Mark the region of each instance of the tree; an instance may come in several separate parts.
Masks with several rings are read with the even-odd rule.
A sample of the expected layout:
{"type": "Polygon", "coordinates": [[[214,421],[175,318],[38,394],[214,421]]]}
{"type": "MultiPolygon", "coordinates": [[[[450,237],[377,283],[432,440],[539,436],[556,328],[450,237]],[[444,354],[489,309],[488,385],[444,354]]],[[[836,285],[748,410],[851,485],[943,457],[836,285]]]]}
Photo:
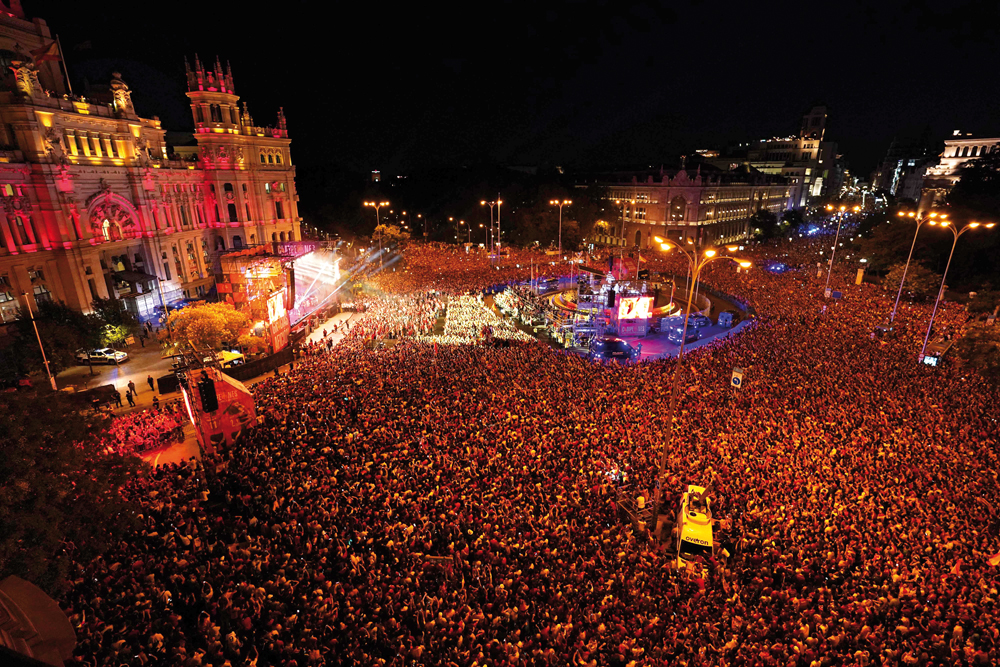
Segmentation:
{"type": "MultiPolygon", "coordinates": [[[[972,221],[987,222],[1000,222],[1000,151],[993,151],[977,159],[966,162],[961,169],[961,177],[947,197],[952,220],[962,224],[972,221]]],[[[956,285],[961,285],[969,290],[975,290],[984,282],[1000,283],[1000,263],[996,260],[1000,252],[1000,230],[979,228],[969,240],[964,239],[957,244],[951,269],[949,275],[956,285]]],[[[939,265],[943,267],[952,244],[951,234],[941,234],[937,246],[939,265]]]]}
{"type": "Polygon", "coordinates": [[[140,325],[134,314],[127,310],[122,300],[109,298],[105,299],[98,298],[91,303],[95,315],[101,323],[101,331],[102,345],[116,345],[122,343],[130,336],[137,336],[140,332],[140,325]]]}
{"type": "Polygon", "coordinates": [[[241,345],[245,347],[263,346],[264,340],[250,333],[251,323],[250,318],[231,304],[221,303],[198,303],[176,311],[170,312],[167,331],[161,331],[161,336],[169,336],[187,352],[219,351],[228,346],[241,345]]]}
{"type": "MultiPolygon", "coordinates": [[[[68,307],[63,302],[41,302],[34,314],[35,322],[53,375],[76,364],[75,353],[81,349],[89,349],[101,346],[100,335],[101,325],[97,318],[85,315],[68,307]]],[[[17,323],[17,330],[24,353],[21,359],[23,372],[30,373],[44,371],[44,366],[35,331],[27,311],[23,309],[17,323]]]]}
{"type": "MultiPolygon", "coordinates": [[[[856,242],[857,252],[867,260],[869,269],[875,272],[884,271],[895,265],[906,261],[913,240],[916,224],[910,219],[894,219],[884,216],[881,221],[869,228],[865,237],[856,242]]],[[[929,236],[925,234],[921,237],[919,235],[914,257],[927,257],[926,245],[929,241],[929,236]]]]}
{"type": "MultiPolygon", "coordinates": [[[[941,284],[941,276],[933,272],[916,262],[911,262],[906,274],[906,280],[904,286],[904,291],[912,295],[924,298],[935,297],[941,284]]],[[[893,266],[886,275],[884,279],[884,287],[891,292],[897,291],[902,277],[905,264],[901,263],[893,266]]]]}
{"type": "Polygon", "coordinates": [[[804,218],[801,209],[791,209],[786,211],[781,215],[781,220],[785,229],[792,231],[796,229],[804,223],[804,218]]]}
{"type": "Polygon", "coordinates": [[[993,290],[991,283],[985,283],[981,289],[976,292],[976,296],[970,300],[968,307],[968,311],[973,314],[986,313],[992,313],[1000,304],[1000,291],[993,290]]]}
{"type": "Polygon", "coordinates": [[[109,423],[108,416],[83,408],[78,399],[64,393],[32,391],[7,394],[0,404],[0,448],[5,453],[0,459],[0,579],[12,573],[34,583],[51,594],[55,594],[72,561],[86,562],[100,554],[129,526],[134,516],[122,498],[121,487],[145,465],[136,457],[125,458],[95,445],[101,441],[109,423]]]}
{"type": "Polygon", "coordinates": [[[410,233],[395,225],[382,223],[376,227],[372,236],[373,240],[381,240],[383,247],[390,245],[402,243],[410,239],[410,233]]]}
{"type": "Polygon", "coordinates": [[[750,225],[757,235],[764,239],[768,239],[773,238],[777,229],[778,217],[766,209],[759,209],[750,217],[750,225]]]}
{"type": "Polygon", "coordinates": [[[1000,327],[995,326],[989,326],[970,328],[958,342],[956,349],[963,360],[987,379],[995,383],[1000,382],[1000,327]]]}
{"type": "Polygon", "coordinates": [[[962,165],[960,179],[948,195],[947,200],[949,206],[957,212],[952,217],[967,217],[971,219],[995,219],[1000,208],[1000,152],[993,151],[977,159],[968,161],[962,165]]]}

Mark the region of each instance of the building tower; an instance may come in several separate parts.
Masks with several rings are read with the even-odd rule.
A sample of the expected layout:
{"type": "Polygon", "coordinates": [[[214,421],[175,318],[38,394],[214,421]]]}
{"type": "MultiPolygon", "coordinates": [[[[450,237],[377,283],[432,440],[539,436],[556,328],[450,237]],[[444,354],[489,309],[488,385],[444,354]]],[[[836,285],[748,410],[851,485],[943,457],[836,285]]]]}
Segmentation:
{"type": "Polygon", "coordinates": [[[808,113],[803,116],[800,134],[800,138],[823,140],[827,115],[827,108],[821,104],[813,107],[808,113]]]}

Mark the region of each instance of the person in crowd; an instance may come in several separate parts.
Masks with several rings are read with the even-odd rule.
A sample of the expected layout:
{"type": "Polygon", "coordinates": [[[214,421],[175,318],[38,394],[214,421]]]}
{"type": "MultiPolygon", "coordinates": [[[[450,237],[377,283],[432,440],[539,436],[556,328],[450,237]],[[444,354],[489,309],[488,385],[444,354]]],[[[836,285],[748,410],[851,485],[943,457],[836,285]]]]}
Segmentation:
{"type": "MultiPolygon", "coordinates": [[[[776,666],[989,665],[1000,662],[1000,606],[994,555],[1000,553],[999,392],[961,366],[928,368],[913,361],[930,311],[925,303],[901,306],[896,335],[872,341],[866,334],[884,319],[895,297],[872,285],[852,286],[849,266],[831,280],[846,296],[822,314],[824,279],[815,277],[819,245],[781,240],[750,253],[753,259],[781,258],[794,268],[780,276],[716,261],[702,275],[703,282],[758,314],[739,334],[688,353],[673,435],[665,437],[675,359],[605,367],[517,336],[503,349],[480,344],[478,326],[503,327],[483,291],[539,272],[540,254],[514,249],[497,269],[486,257],[431,244],[406,249],[398,270],[375,275],[384,294],[361,298],[366,311],[337,345],[309,344],[296,367],[252,386],[260,422],[240,443],[201,460],[159,467],[124,488],[136,511],[136,528],[93,562],[74,564],[59,600],[79,638],[71,665],[449,666],[776,666]],[[623,519],[622,499],[652,500],[665,447],[664,509],[671,516],[687,484],[710,487],[719,548],[696,578],[675,571],[671,555],[648,530],[623,519]],[[739,390],[728,386],[733,366],[744,368],[746,381],[739,390]],[[446,315],[445,334],[432,335],[440,313],[446,315]],[[393,335],[395,345],[372,346],[393,335]]],[[[130,413],[118,433],[163,433],[154,411],[130,413]]],[[[668,253],[649,257],[651,270],[683,277],[686,263],[668,253]]],[[[947,303],[937,316],[958,335],[966,315],[947,303]]]]}

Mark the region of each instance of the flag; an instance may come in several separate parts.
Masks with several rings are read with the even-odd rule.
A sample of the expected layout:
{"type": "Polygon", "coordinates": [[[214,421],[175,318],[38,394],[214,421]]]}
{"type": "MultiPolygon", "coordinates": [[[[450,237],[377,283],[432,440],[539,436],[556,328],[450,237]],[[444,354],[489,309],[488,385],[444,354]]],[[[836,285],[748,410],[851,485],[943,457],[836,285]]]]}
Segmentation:
{"type": "Polygon", "coordinates": [[[48,45],[44,45],[38,49],[31,51],[31,53],[36,63],[51,60],[61,60],[57,43],[58,42],[52,41],[48,45]]]}

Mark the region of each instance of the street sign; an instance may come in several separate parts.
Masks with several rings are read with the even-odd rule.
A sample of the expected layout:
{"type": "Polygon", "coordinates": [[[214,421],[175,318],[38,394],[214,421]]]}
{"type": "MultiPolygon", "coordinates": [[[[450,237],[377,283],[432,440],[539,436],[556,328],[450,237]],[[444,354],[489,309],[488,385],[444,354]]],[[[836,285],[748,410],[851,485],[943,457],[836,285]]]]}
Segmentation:
{"type": "Polygon", "coordinates": [[[743,383],[743,377],[744,373],[743,369],[739,368],[734,368],[731,379],[731,385],[736,388],[740,388],[743,383]]]}
{"type": "Polygon", "coordinates": [[[834,300],[835,299],[841,299],[843,295],[841,291],[832,290],[831,295],[834,300]]]}

